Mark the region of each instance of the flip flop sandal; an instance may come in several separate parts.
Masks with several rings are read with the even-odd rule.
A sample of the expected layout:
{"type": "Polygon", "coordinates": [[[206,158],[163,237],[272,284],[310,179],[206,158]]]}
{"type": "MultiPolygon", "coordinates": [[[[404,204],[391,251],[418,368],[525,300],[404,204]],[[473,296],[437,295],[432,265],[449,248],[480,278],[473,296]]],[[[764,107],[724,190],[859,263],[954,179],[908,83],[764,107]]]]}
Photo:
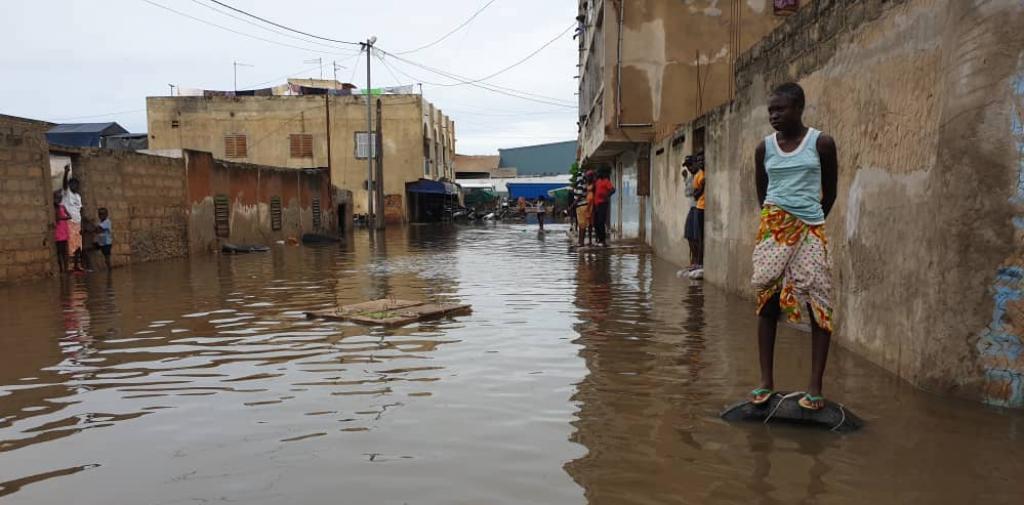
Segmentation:
{"type": "Polygon", "coordinates": [[[750,393],[751,395],[750,403],[753,405],[762,405],[766,403],[775,395],[775,391],[770,389],[764,388],[753,389],[750,393]]]}
{"type": "Polygon", "coordinates": [[[798,403],[801,407],[807,410],[814,411],[818,411],[823,409],[825,405],[824,400],[826,399],[822,396],[814,396],[809,394],[805,394],[800,399],[798,403]],[[815,407],[812,402],[821,402],[821,407],[815,407]]]}

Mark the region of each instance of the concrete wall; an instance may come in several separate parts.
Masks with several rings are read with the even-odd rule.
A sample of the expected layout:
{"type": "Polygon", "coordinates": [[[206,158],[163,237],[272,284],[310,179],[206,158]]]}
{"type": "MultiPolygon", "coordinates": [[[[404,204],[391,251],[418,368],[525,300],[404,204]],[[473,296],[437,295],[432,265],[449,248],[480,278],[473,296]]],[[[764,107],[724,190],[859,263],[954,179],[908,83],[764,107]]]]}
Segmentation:
{"type": "MultiPolygon", "coordinates": [[[[98,223],[97,211],[101,206],[108,209],[113,230],[112,264],[116,266],[134,263],[187,256],[187,222],[185,210],[185,173],[183,160],[101,149],[87,149],[67,150],[60,148],[59,153],[71,156],[74,175],[80,180],[83,200],[83,219],[90,223],[98,223]]],[[[83,243],[87,247],[93,243],[93,235],[83,232],[83,243]]],[[[98,268],[101,261],[97,255],[92,264],[98,268]]]]}
{"type": "MultiPolygon", "coordinates": [[[[919,387],[1002,405],[1024,407],[1024,355],[1021,344],[1024,327],[1024,159],[1021,95],[1024,67],[1024,6],[1018,0],[854,0],[847,2],[820,1],[805,8],[738,60],[736,99],[689,126],[707,126],[707,281],[749,296],[750,262],[758,214],[753,172],[753,149],[770,131],[765,103],[771,87],[787,80],[798,80],[808,93],[807,123],[831,134],[838,144],[840,169],[839,201],[827,221],[833,257],[838,341],[919,387]]],[[[654,248],[682,265],[678,238],[681,234],[682,185],[674,162],[654,174],[654,248]]]]}
{"type": "MultiPolygon", "coordinates": [[[[210,152],[218,159],[225,159],[224,135],[243,134],[247,137],[247,158],[228,160],[276,167],[311,168],[327,166],[327,109],[324,96],[271,96],[267,97],[149,97],[147,101],[150,148],[158,150],[182,148],[210,152]],[[291,158],[290,134],[309,133],[313,138],[313,158],[291,158]]],[[[395,195],[404,200],[406,183],[422,178],[454,178],[455,125],[444,114],[417,95],[385,95],[380,97],[383,101],[384,173],[384,190],[386,195],[395,195]]],[[[365,184],[367,177],[367,160],[356,158],[356,132],[366,131],[366,104],[362,97],[330,96],[332,183],[339,188],[353,192],[354,214],[365,214],[367,203],[365,184]]]]}
{"type": "Polygon", "coordinates": [[[56,257],[53,233],[54,216],[49,178],[49,159],[43,130],[28,122],[8,116],[0,116],[0,213],[0,283],[50,274],[56,270],[56,257]]]}
{"type": "Polygon", "coordinates": [[[584,161],[607,161],[607,151],[615,151],[615,143],[645,142],[663,138],[673,132],[677,126],[730,99],[732,95],[732,71],[736,56],[758,41],[778,25],[782,19],[773,14],[772,2],[765,0],[722,2],[715,0],[636,0],[632,1],[592,0],[587,3],[587,30],[581,42],[580,63],[583,74],[580,84],[582,128],[580,139],[584,161]]]}
{"type": "Polygon", "coordinates": [[[189,212],[189,243],[192,251],[219,250],[222,243],[270,245],[279,240],[299,238],[306,233],[332,233],[336,231],[338,218],[336,207],[332,206],[330,180],[326,169],[311,169],[297,170],[227,162],[214,159],[209,152],[186,151],[189,212]],[[216,235],[215,199],[219,194],[229,198],[229,234],[225,238],[216,235]],[[281,199],[281,228],[274,231],[271,216],[271,201],[275,196],[281,199]],[[321,219],[320,228],[315,227],[313,200],[319,198],[321,219]]]}

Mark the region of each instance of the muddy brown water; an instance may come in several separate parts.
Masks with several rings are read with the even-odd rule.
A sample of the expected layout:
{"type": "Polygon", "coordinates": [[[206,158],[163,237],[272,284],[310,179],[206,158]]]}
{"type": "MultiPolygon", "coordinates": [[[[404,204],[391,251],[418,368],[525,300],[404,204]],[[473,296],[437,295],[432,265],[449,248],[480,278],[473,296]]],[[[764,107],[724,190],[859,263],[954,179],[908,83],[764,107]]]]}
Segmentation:
{"type": "MultiPolygon", "coordinates": [[[[852,436],[778,425],[725,424],[715,414],[754,385],[757,376],[751,303],[676,277],[674,266],[642,253],[568,252],[563,229],[553,226],[541,237],[531,227],[395,228],[376,238],[358,232],[347,245],[279,247],[263,255],[207,257],[143,265],[61,282],[54,280],[0,287],[0,502],[16,504],[172,504],[228,501],[250,504],[705,504],[1024,503],[1024,415],[919,392],[855,355],[838,348],[830,359],[826,394],[850,406],[870,424],[852,436]],[[389,330],[303,319],[301,312],[388,296],[472,303],[472,315],[389,330]]],[[[788,328],[779,332],[778,386],[801,389],[808,370],[807,334],[788,328]]]]}

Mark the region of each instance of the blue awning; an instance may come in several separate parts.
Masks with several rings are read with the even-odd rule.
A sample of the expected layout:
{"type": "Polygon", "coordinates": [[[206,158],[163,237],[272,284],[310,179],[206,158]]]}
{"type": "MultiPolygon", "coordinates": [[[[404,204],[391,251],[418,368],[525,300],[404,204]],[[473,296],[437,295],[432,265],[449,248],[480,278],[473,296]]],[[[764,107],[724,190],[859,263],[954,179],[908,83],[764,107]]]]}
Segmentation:
{"type": "Polygon", "coordinates": [[[458,195],[458,190],[457,186],[451,183],[426,179],[420,179],[418,181],[406,184],[406,190],[411,193],[449,195],[458,195]]]}
{"type": "Polygon", "coordinates": [[[548,191],[559,189],[566,186],[566,182],[548,183],[516,183],[508,182],[507,187],[510,200],[516,200],[520,197],[530,200],[541,198],[547,199],[552,197],[548,196],[548,191]]]}

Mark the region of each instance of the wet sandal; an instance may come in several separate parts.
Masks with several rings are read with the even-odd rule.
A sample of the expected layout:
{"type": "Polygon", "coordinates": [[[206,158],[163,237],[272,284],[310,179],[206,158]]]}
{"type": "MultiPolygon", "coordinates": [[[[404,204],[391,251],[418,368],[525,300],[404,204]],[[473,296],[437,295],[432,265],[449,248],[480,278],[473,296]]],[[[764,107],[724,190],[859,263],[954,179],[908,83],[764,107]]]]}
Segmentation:
{"type": "Polygon", "coordinates": [[[799,399],[798,403],[801,407],[807,410],[814,411],[818,411],[824,408],[825,404],[825,398],[822,396],[814,396],[809,394],[805,394],[799,399]],[[820,402],[820,406],[815,407],[814,403],[820,402]]]}
{"type": "Polygon", "coordinates": [[[759,388],[751,391],[750,393],[751,397],[750,402],[753,405],[762,405],[769,401],[772,396],[774,396],[775,392],[774,390],[765,388],[759,388]]]}

